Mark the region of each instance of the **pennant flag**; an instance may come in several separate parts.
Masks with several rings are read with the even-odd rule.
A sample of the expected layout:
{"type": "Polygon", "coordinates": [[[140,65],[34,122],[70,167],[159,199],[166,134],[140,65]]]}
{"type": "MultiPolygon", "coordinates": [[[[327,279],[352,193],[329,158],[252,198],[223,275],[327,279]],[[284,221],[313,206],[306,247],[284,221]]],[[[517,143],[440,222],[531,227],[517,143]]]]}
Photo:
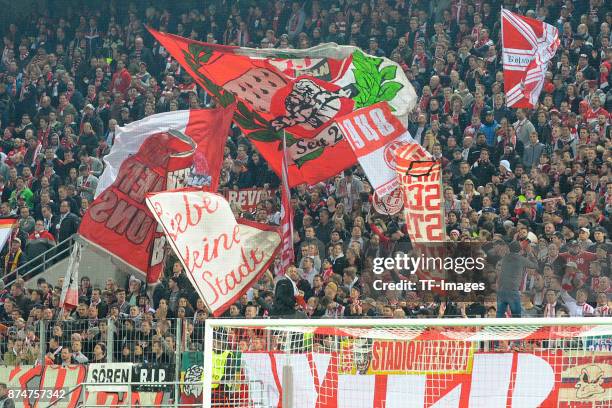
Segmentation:
{"type": "Polygon", "coordinates": [[[86,241],[118,258],[146,277],[149,283],[156,283],[163,269],[165,238],[145,203],[146,193],[164,191],[171,186],[175,185],[173,181],[183,177],[192,165],[195,145],[192,139],[176,131],[152,134],[144,140],[136,154],[124,160],[121,165],[112,185],[96,198],[84,216],[79,228],[79,233],[86,241]]]}
{"type": "Polygon", "coordinates": [[[304,50],[253,49],[207,44],[149,29],[152,34],[191,76],[214,97],[222,107],[238,99],[234,121],[248,137],[277,174],[281,176],[281,159],[278,151],[282,149],[283,130],[286,134],[289,162],[289,187],[304,183],[313,184],[331,177],[354,164],[356,159],[337,123],[342,116],[379,102],[388,102],[395,115],[404,118],[416,104],[416,94],[399,65],[388,59],[365,54],[359,48],[328,43],[304,50]]]}
{"type": "Polygon", "coordinates": [[[288,162],[286,146],[286,139],[283,137],[282,164],[282,176],[281,180],[282,184],[281,203],[281,224],[282,240],[281,263],[281,272],[283,275],[289,266],[290,266],[294,259],[293,230],[293,209],[290,202],[291,197],[288,179],[288,162]]]}
{"type": "Polygon", "coordinates": [[[81,258],[81,244],[76,242],[73,246],[67,270],[64,278],[60,300],[59,307],[70,310],[76,308],[79,302],[78,290],[79,286],[78,277],[79,266],[81,258]]]}
{"type": "Polygon", "coordinates": [[[400,120],[393,115],[388,104],[383,102],[359,110],[343,117],[339,122],[345,136],[365,173],[376,193],[380,196],[384,196],[390,193],[399,186],[394,158],[394,152],[403,145],[410,143],[416,143],[400,120]]]}
{"type": "Polygon", "coordinates": [[[106,165],[98,184],[96,192],[96,197],[106,190],[115,180],[123,161],[138,151],[145,140],[154,134],[175,130],[183,133],[193,140],[196,145],[196,150],[193,156],[193,164],[184,172],[168,182],[168,188],[178,188],[181,181],[191,185],[201,186],[209,191],[216,191],[218,187],[220,171],[222,165],[224,149],[235,105],[230,105],[225,108],[185,110],[156,114],[118,128],[113,145],[109,154],[104,159],[106,165]]]}
{"type": "Polygon", "coordinates": [[[18,225],[18,220],[14,218],[2,218],[0,221],[0,251],[3,249],[7,242],[11,237],[12,232],[14,228],[18,225]]]}
{"type": "Polygon", "coordinates": [[[184,267],[189,279],[214,316],[219,316],[247,291],[269,267],[280,247],[281,237],[278,228],[244,220],[236,221],[229,204],[222,196],[193,189],[184,189],[147,195],[146,201],[147,205],[164,230],[170,244],[184,267]]]}
{"type": "Polygon", "coordinates": [[[513,13],[506,9],[502,9],[502,37],[504,80],[504,90],[507,98],[506,106],[516,108],[535,108],[544,84],[549,62],[554,56],[560,43],[557,28],[549,24],[513,13]]]}

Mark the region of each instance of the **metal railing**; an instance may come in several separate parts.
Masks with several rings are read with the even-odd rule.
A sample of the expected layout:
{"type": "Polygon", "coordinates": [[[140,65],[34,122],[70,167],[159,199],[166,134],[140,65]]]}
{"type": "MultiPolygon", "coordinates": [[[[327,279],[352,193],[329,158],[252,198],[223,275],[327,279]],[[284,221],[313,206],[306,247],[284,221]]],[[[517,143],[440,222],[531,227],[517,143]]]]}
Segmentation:
{"type": "Polygon", "coordinates": [[[73,245],[77,234],[70,235],[70,237],[44,252],[31,259],[27,260],[27,262],[6,276],[10,279],[4,283],[7,287],[13,283],[14,283],[17,278],[21,278],[26,281],[33,278],[38,275],[45,272],[48,268],[62,260],[69,257],[73,245]]]}

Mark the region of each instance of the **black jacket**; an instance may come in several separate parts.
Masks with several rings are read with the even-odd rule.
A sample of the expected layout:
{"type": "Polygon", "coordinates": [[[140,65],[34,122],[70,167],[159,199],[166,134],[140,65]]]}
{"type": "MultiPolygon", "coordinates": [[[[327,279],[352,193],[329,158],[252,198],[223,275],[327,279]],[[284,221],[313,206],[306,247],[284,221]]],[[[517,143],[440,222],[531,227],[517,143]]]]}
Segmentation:
{"type": "Polygon", "coordinates": [[[80,221],[79,217],[72,213],[68,213],[62,221],[61,215],[57,215],[52,218],[53,231],[52,231],[58,242],[58,243],[63,241],[71,236],[77,232],[79,227],[80,221]]]}
{"type": "Polygon", "coordinates": [[[274,306],[271,314],[279,316],[286,315],[291,315],[295,313],[295,308],[296,300],[295,300],[293,283],[291,282],[289,278],[285,278],[278,281],[276,285],[274,299],[274,306]]]}

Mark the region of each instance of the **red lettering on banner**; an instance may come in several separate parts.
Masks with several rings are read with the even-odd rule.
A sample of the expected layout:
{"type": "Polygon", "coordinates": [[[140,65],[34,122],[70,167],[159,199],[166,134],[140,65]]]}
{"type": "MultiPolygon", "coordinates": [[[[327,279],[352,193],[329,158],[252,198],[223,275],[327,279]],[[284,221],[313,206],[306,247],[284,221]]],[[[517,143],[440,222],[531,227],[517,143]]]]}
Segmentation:
{"type": "Polygon", "coordinates": [[[256,249],[250,250],[248,256],[244,247],[241,250],[242,263],[235,269],[230,271],[223,276],[215,278],[214,283],[209,280],[213,278],[213,274],[207,270],[202,273],[202,278],[204,281],[214,293],[214,299],[210,303],[211,305],[215,304],[221,295],[225,296],[232,291],[254,272],[258,270],[258,266],[264,261],[264,253],[256,249]],[[237,271],[238,276],[235,275],[237,271]]]}
{"type": "MultiPolygon", "coordinates": [[[[175,239],[181,234],[185,233],[189,227],[197,227],[202,217],[203,213],[212,214],[218,209],[218,202],[213,207],[213,204],[209,197],[203,196],[201,203],[191,203],[187,195],[183,194],[182,201],[183,206],[180,208],[185,212],[177,212],[171,216],[170,227],[171,225],[172,230],[168,231],[168,235],[173,239],[175,239]]],[[[158,216],[163,216],[163,211],[159,202],[155,202],[155,211],[158,216]]]]}

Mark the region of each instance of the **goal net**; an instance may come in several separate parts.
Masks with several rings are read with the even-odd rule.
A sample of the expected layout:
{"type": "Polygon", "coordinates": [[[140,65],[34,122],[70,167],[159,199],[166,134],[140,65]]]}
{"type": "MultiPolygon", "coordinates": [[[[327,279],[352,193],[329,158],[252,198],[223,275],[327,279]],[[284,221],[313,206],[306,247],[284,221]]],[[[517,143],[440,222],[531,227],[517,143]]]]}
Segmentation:
{"type": "Polygon", "coordinates": [[[612,407],[612,319],[600,318],[580,319],[559,318],[555,319],[444,319],[376,320],[207,320],[204,366],[204,407],[306,408],[414,408],[581,407],[597,408],[612,407]]]}

